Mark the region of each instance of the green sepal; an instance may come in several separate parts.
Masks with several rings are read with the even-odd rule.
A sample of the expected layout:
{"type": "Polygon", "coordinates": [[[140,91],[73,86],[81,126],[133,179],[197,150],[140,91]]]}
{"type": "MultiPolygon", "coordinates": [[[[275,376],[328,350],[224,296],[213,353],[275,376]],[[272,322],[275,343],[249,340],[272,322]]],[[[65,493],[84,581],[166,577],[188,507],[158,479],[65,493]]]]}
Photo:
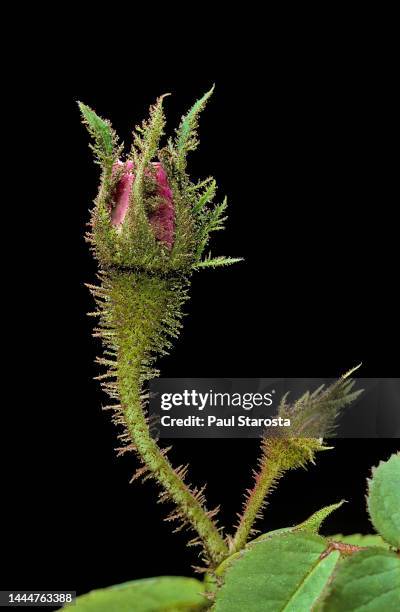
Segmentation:
{"type": "Polygon", "coordinates": [[[214,91],[215,85],[213,85],[211,89],[202,96],[191,108],[187,114],[183,117],[181,122],[177,131],[175,143],[177,156],[176,164],[179,171],[184,172],[186,168],[186,157],[188,152],[196,149],[198,145],[197,132],[199,116],[214,91]]]}
{"type": "Polygon", "coordinates": [[[228,257],[222,256],[218,256],[212,259],[210,254],[205,259],[193,265],[194,269],[206,268],[208,267],[212,268],[231,265],[239,262],[244,260],[240,257],[238,258],[228,257]]]}
{"type": "Polygon", "coordinates": [[[209,183],[206,188],[197,201],[193,208],[194,215],[200,213],[206,205],[211,202],[215,196],[216,192],[216,183],[215,179],[211,179],[209,183]]]}
{"type": "Polygon", "coordinates": [[[88,106],[79,101],[78,104],[85,124],[90,134],[94,140],[94,144],[89,145],[92,149],[100,164],[110,169],[110,167],[117,156],[116,151],[117,138],[113,130],[109,121],[101,118],[88,106]]]}
{"type": "Polygon", "coordinates": [[[290,432],[299,436],[326,437],[334,436],[339,414],[344,408],[352,403],[363,393],[362,389],[354,390],[356,381],[349,376],[360,367],[360,364],[343,375],[337,380],[328,386],[322,385],[312,392],[306,392],[292,404],[287,402],[288,394],[283,397],[279,405],[278,414],[283,418],[289,418],[291,422],[290,432]]]}

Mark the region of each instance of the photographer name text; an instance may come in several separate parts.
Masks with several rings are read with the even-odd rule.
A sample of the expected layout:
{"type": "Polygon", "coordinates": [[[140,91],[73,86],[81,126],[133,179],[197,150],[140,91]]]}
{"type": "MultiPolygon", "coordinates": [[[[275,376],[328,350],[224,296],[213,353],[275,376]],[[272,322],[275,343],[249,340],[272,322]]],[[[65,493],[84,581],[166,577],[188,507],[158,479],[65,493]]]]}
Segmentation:
{"type": "Polygon", "coordinates": [[[290,419],[280,417],[268,418],[254,418],[242,415],[237,416],[233,415],[228,417],[222,418],[211,415],[206,417],[194,416],[192,415],[182,418],[171,417],[170,415],[163,415],[160,420],[163,427],[251,427],[290,427],[291,424],[290,419]]]}

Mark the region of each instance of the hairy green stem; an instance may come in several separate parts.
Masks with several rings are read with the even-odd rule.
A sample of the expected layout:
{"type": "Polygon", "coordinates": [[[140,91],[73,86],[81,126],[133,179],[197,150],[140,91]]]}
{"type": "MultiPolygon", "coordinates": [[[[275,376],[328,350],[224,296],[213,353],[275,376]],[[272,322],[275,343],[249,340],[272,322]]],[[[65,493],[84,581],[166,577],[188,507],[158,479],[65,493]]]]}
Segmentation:
{"type": "Polygon", "coordinates": [[[324,448],[320,440],[313,438],[286,438],[272,437],[262,439],[261,454],[258,464],[258,469],[254,471],[254,485],[247,493],[243,509],[236,532],[230,546],[231,553],[237,552],[244,547],[250,535],[254,533],[253,526],[256,519],[261,517],[261,512],[265,505],[268,494],[272,490],[285,471],[303,466],[309,461],[313,461],[315,452],[324,448]]]}
{"type": "Polygon", "coordinates": [[[106,344],[115,354],[115,362],[109,373],[117,382],[104,385],[113,397],[119,397],[118,422],[126,427],[122,438],[140,457],[144,465],[140,473],[147,473],[161,485],[163,492],[160,499],[171,500],[178,508],[173,516],[188,524],[197,532],[210,564],[217,565],[227,554],[228,550],[223,538],[212,518],[215,512],[207,512],[201,490],[192,490],[184,482],[185,469],[174,470],[166,456],[151,435],[143,409],[143,383],[157,374],[152,365],[156,355],[165,353],[170,347],[168,336],[176,336],[180,326],[181,306],[186,297],[187,283],[184,279],[163,277],[141,273],[126,272],[111,272],[103,278],[103,294],[96,298],[102,298],[101,327],[99,332],[106,344]]]}
{"type": "Polygon", "coordinates": [[[231,545],[231,553],[237,552],[243,548],[252,532],[254,523],[259,515],[265,503],[266,496],[280,475],[281,469],[279,460],[269,463],[267,453],[263,448],[263,452],[259,462],[259,470],[254,473],[254,484],[251,490],[247,491],[246,499],[237,529],[231,545]]]}

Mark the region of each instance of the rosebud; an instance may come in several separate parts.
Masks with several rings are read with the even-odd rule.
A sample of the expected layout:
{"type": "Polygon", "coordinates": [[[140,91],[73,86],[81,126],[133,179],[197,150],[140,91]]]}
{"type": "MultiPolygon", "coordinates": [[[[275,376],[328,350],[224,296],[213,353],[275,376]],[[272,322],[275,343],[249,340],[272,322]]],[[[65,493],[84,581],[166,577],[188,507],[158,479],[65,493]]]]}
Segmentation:
{"type": "Polygon", "coordinates": [[[123,148],[109,122],[98,116],[92,109],[80,103],[83,119],[93,139],[91,147],[102,170],[100,187],[91,216],[90,228],[87,237],[104,269],[113,268],[131,269],[163,274],[169,273],[190,274],[194,269],[229,265],[241,259],[221,256],[211,257],[211,252],[205,253],[212,233],[223,229],[226,218],[227,200],[215,204],[216,182],[211,176],[203,181],[192,181],[187,171],[187,154],[198,146],[197,132],[199,115],[212,93],[213,87],[185,115],[175,133],[163,147],[160,143],[164,134],[165,122],[163,103],[164,95],[150,108],[150,117],[135,128],[128,161],[121,161],[123,148]]]}

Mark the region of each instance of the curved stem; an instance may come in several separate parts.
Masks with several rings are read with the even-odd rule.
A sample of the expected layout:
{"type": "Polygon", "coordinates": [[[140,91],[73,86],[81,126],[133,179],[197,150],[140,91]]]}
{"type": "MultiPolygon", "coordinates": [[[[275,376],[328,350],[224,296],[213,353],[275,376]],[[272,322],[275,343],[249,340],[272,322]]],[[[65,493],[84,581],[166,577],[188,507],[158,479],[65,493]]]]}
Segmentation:
{"type": "MultiPolygon", "coordinates": [[[[179,510],[176,517],[190,523],[197,532],[206,550],[208,556],[213,563],[218,564],[227,553],[227,548],[217,528],[200,501],[185,483],[178,472],[174,471],[169,461],[150,434],[148,426],[141,407],[140,399],[137,395],[136,383],[133,376],[128,382],[120,378],[121,401],[124,411],[127,426],[133,445],[147,469],[163,488],[166,493],[166,497],[175,503],[179,510]]],[[[122,369],[130,356],[120,354],[120,365],[122,369]]]]}
{"type": "Polygon", "coordinates": [[[210,562],[216,566],[228,553],[227,545],[211,517],[217,512],[207,512],[201,491],[191,490],[184,482],[185,469],[174,470],[166,456],[152,437],[143,411],[142,390],[143,382],[157,374],[152,366],[156,353],[163,354],[169,347],[168,336],[177,334],[179,328],[180,308],[185,299],[186,287],[182,279],[171,279],[130,272],[114,272],[105,276],[103,286],[104,290],[102,306],[102,328],[99,332],[108,347],[115,351],[116,361],[109,374],[116,378],[116,383],[105,384],[106,388],[120,397],[119,416],[126,428],[125,441],[134,447],[145,466],[141,471],[150,474],[164,489],[161,499],[168,499],[176,504],[177,510],[172,518],[179,518],[185,523],[189,523],[198,534],[210,562]]]}

